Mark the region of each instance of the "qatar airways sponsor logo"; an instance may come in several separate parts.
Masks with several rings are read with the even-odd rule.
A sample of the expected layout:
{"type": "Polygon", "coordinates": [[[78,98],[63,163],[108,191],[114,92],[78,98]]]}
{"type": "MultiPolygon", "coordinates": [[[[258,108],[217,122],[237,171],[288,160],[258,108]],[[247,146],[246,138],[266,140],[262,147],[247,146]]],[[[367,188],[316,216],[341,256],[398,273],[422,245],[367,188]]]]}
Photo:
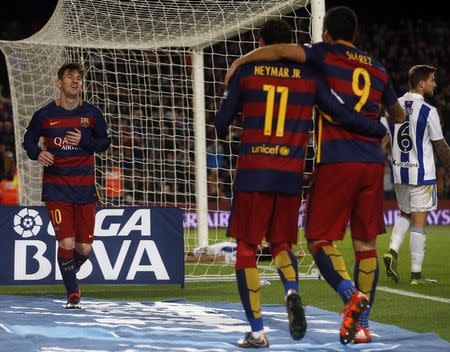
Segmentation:
{"type": "Polygon", "coordinates": [[[418,162],[402,161],[398,161],[397,159],[393,159],[392,162],[393,165],[398,167],[413,168],[417,168],[419,167],[418,162]]]}
{"type": "Polygon", "coordinates": [[[58,146],[63,150],[79,150],[78,146],[76,146],[70,145],[65,137],[54,137],[53,141],[54,145],[58,146]]]}

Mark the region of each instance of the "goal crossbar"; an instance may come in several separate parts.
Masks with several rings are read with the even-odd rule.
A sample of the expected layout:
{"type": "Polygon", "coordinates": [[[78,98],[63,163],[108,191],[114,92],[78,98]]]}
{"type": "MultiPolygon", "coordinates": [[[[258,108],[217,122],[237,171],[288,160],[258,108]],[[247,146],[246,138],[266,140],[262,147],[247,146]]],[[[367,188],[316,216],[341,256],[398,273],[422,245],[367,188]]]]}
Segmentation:
{"type": "Polygon", "coordinates": [[[274,15],[278,16],[293,12],[307,5],[310,0],[263,0],[241,1],[215,0],[211,1],[193,0],[188,1],[180,0],[151,2],[135,0],[126,1],[110,0],[96,0],[94,8],[92,0],[78,0],[77,2],[59,1],[53,15],[43,29],[34,35],[15,43],[81,47],[85,48],[132,49],[148,50],[159,48],[181,47],[200,48],[234,36],[244,28],[256,28],[269,17],[274,15]],[[131,22],[124,22],[124,18],[129,18],[136,14],[135,20],[131,22]],[[98,27],[98,18],[104,14],[105,19],[98,27]],[[80,33],[88,33],[88,36],[80,36],[80,33]],[[170,7],[163,7],[169,3],[170,7]],[[206,17],[207,21],[201,21],[206,17]]]}

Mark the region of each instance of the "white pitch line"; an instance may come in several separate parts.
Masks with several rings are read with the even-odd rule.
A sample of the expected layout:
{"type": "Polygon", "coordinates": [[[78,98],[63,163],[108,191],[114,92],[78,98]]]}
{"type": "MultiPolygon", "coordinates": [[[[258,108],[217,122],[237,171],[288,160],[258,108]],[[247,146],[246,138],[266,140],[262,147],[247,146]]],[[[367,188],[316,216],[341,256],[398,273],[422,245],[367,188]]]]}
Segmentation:
{"type": "Polygon", "coordinates": [[[422,294],[412,292],[398,289],[394,289],[389,287],[381,286],[377,286],[377,290],[393,293],[400,295],[412,297],[425,299],[429,300],[434,301],[450,304],[450,299],[439,297],[422,294]]]}
{"type": "Polygon", "coordinates": [[[13,332],[3,324],[0,324],[0,327],[4,329],[6,332],[11,333],[13,332]]]}

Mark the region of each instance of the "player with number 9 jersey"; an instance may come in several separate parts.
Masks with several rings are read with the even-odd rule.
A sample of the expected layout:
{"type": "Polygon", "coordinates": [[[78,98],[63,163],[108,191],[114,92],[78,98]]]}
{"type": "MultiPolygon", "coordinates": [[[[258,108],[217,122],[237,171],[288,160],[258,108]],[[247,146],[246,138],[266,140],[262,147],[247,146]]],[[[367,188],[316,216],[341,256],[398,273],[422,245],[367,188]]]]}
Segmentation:
{"type": "MultiPolygon", "coordinates": [[[[309,249],[322,274],[330,285],[340,296],[344,303],[344,317],[340,331],[340,343],[346,344],[352,341],[356,343],[367,343],[372,341],[369,325],[370,312],[374,302],[379,270],[376,248],[376,237],[385,232],[383,211],[384,191],[384,164],[385,156],[379,139],[362,136],[345,130],[335,124],[332,117],[324,113],[319,116],[316,132],[317,144],[316,161],[318,165],[313,178],[307,203],[307,213],[305,231],[309,249]],[[355,258],[355,263],[352,282],[340,253],[332,244],[333,240],[343,240],[348,223],[350,226],[355,258]]],[[[380,107],[384,106],[391,115],[390,120],[397,122],[404,122],[404,115],[388,75],[382,65],[353,44],[357,27],[357,17],[351,9],[344,7],[336,7],[327,12],[324,21],[323,42],[304,46],[304,54],[307,62],[318,68],[328,83],[348,105],[368,118],[376,121],[380,121],[380,107]]]]}
{"type": "MultiPolygon", "coordinates": [[[[346,45],[338,45],[321,42],[304,46],[306,62],[318,67],[319,71],[323,73],[325,80],[330,86],[343,100],[349,106],[369,118],[378,121],[380,117],[380,105],[390,106],[396,103],[397,97],[386,71],[381,64],[354,46],[346,45]]],[[[318,148],[316,158],[316,163],[356,162],[373,163],[384,163],[385,157],[380,145],[379,139],[365,136],[345,129],[333,123],[333,117],[326,114],[320,114],[317,124],[317,132],[318,148]]]]}

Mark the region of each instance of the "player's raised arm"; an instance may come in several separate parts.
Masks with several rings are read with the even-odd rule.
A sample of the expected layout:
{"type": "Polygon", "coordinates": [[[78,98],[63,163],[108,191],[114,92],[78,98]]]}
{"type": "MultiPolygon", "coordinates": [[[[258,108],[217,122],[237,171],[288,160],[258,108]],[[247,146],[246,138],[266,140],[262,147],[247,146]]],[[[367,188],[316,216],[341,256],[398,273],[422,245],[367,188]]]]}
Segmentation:
{"type": "Polygon", "coordinates": [[[242,65],[250,62],[261,61],[269,61],[286,60],[303,63],[306,59],[305,51],[302,47],[296,44],[274,44],[262,46],[235,60],[232,64],[225,77],[224,83],[228,85],[237,68],[242,65]]]}

